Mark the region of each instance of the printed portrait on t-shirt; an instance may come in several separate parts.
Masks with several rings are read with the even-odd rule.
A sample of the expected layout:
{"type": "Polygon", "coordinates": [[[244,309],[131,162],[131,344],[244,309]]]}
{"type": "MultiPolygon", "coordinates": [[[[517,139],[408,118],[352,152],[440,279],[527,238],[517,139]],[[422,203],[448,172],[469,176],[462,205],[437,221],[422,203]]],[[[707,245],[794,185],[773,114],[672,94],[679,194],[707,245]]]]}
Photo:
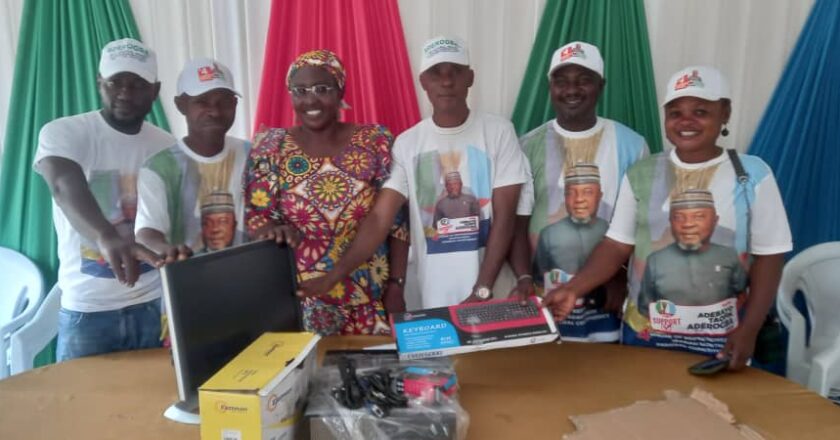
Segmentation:
{"type": "Polygon", "coordinates": [[[475,147],[469,147],[432,151],[420,155],[416,162],[418,181],[417,198],[421,211],[421,218],[426,239],[428,253],[432,254],[476,250],[484,246],[489,233],[492,190],[490,161],[485,152],[475,147]]]}
{"type": "MultiPolygon", "coordinates": [[[[579,163],[568,168],[564,177],[564,206],[567,216],[543,228],[539,234],[534,262],[535,269],[534,278],[538,288],[547,292],[570,280],[584,264],[592,251],[604,237],[608,228],[608,222],[597,216],[602,194],[599,167],[593,163],[579,163]]],[[[571,340],[579,340],[604,342],[617,340],[620,323],[618,317],[602,310],[606,300],[606,289],[600,286],[576,302],[576,306],[566,319],[558,324],[558,328],[565,337],[571,340]]]]}
{"type": "MultiPolygon", "coordinates": [[[[127,238],[134,238],[134,226],[137,210],[137,174],[124,174],[118,170],[92,171],[88,184],[92,194],[105,218],[113,225],[120,236],[127,238]]],[[[114,274],[104,257],[100,253],[96,244],[81,237],[81,272],[99,278],[115,278],[114,274]]],[[[140,267],[141,274],[154,269],[149,265],[141,262],[140,267]]]]}
{"type": "Polygon", "coordinates": [[[435,206],[434,225],[436,229],[440,230],[446,227],[450,219],[474,218],[476,222],[480,214],[480,210],[478,199],[470,193],[469,189],[464,188],[462,179],[458,171],[452,171],[447,173],[444,179],[445,185],[445,190],[439,197],[435,206]]]}
{"type": "Polygon", "coordinates": [[[545,227],[564,220],[570,215],[565,202],[565,177],[569,170],[579,164],[587,164],[598,166],[601,180],[601,194],[595,207],[595,214],[608,222],[612,212],[618,185],[621,177],[618,173],[624,172],[614,163],[621,158],[613,158],[602,151],[601,145],[604,132],[603,120],[599,122],[587,135],[579,137],[564,137],[550,124],[543,130],[530,135],[523,140],[529,147],[528,154],[532,169],[532,176],[534,180],[534,206],[529,225],[529,239],[532,249],[536,249],[539,234],[545,227]]]}
{"type": "Polygon", "coordinates": [[[223,249],[231,246],[235,240],[237,222],[236,221],[235,208],[233,195],[227,192],[213,192],[202,197],[200,209],[201,217],[201,232],[203,247],[203,251],[213,251],[223,249]]]}
{"type": "Polygon", "coordinates": [[[742,305],[748,294],[749,275],[754,247],[754,234],[775,244],[764,248],[784,250],[790,237],[784,230],[773,231],[764,226],[759,233],[752,226],[774,224],[787,229],[784,221],[771,220],[781,203],[769,167],[757,158],[740,156],[747,179],[741,180],[727,152],[701,164],[683,163],[673,151],[643,160],[626,173],[628,186],[622,188],[622,204],[633,201],[633,209],[617,211],[613,217],[610,236],[625,237],[631,232],[634,244],[632,257],[628,265],[628,296],[623,314],[622,343],[694,352],[709,355],[718,353],[725,345],[728,335],[737,328],[742,305]],[[758,188],[771,188],[763,193],[758,188]]]}
{"type": "Polygon", "coordinates": [[[738,305],[747,287],[747,274],[734,248],[711,242],[718,218],[712,193],[706,190],[690,189],[672,196],[670,204],[669,221],[673,242],[648,255],[636,305],[639,313],[649,319],[649,331],[664,334],[716,336],[722,337],[736,329],[738,324],[738,305]]]}
{"type": "Polygon", "coordinates": [[[564,207],[568,215],[542,229],[538,239],[535,260],[537,281],[543,280],[545,288],[550,289],[554,287],[554,280],[567,280],[578,271],[596,245],[601,241],[607,230],[608,223],[597,216],[599,205],[602,195],[598,165],[590,163],[581,163],[570,167],[565,173],[564,182],[564,207]]]}

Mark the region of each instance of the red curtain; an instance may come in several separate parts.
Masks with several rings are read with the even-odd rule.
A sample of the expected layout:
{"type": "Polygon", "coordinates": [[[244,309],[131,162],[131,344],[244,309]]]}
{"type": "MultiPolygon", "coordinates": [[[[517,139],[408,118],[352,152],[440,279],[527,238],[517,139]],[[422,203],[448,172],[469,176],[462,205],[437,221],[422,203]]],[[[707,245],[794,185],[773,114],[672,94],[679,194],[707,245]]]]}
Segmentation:
{"type": "Polygon", "coordinates": [[[299,54],[316,49],[328,49],[336,53],[344,64],[347,72],[345,100],[352,108],[344,111],[344,120],[350,122],[383,124],[396,135],[418,122],[420,117],[398,6],[396,0],[273,0],[267,37],[263,72],[254,128],[258,129],[262,124],[275,127],[291,127],[295,122],[292,104],[284,82],[289,65],[299,54]]]}

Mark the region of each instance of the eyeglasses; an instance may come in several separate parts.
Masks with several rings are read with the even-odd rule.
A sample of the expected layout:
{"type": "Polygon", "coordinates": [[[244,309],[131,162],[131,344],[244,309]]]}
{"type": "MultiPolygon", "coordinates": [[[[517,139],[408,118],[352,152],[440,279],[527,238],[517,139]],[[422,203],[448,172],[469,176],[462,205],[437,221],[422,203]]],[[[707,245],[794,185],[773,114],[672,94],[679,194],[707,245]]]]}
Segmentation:
{"type": "Polygon", "coordinates": [[[306,96],[307,94],[311,94],[317,96],[324,96],[336,89],[336,87],[330,85],[322,84],[317,84],[308,87],[298,86],[290,87],[289,91],[293,97],[300,98],[306,96]]]}

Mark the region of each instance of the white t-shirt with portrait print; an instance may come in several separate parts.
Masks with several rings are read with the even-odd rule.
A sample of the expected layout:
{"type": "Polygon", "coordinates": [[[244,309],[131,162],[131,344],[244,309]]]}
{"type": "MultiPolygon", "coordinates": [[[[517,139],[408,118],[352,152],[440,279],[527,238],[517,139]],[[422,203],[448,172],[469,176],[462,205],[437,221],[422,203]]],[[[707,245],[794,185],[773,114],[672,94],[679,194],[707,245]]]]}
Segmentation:
{"type": "MultiPolygon", "coordinates": [[[[61,157],[77,163],[83,171],[89,188],[106,219],[112,223],[121,235],[133,237],[137,200],[137,173],[143,163],[152,155],[173,144],[175,140],[170,134],[145,121],[139,133],[132,135],[122,133],[109,126],[98,110],[55,120],[45,125],[40,131],[38,148],[34,158],[34,164],[47,157],[61,157]]],[[[84,237],[75,230],[62,210],[53,202],[53,219],[57,236],[59,264],[58,284],[62,291],[62,307],[69,310],[87,312],[114,310],[153,300],[160,296],[159,272],[149,265],[141,264],[141,274],[133,288],[120,284],[94,243],[84,237]]]]}
{"type": "Polygon", "coordinates": [[[743,154],[737,155],[749,179],[743,184],[738,181],[735,168],[726,151],[712,159],[701,163],[684,163],[673,150],[649,157],[635,164],[623,179],[610,227],[606,235],[611,239],[634,247],[628,274],[628,296],[623,316],[622,343],[688,351],[709,355],[715,354],[722,348],[728,334],[738,326],[739,309],[748,293],[723,280],[738,279],[738,271],[748,272],[753,255],[772,255],[785,253],[792,249],[792,238],[781,196],[770,167],[758,157],[743,154]],[[670,195],[684,189],[705,189],[712,194],[718,219],[711,234],[709,251],[682,251],[674,245],[670,222],[670,195]],[[716,254],[717,261],[708,262],[716,254]],[[721,296],[728,298],[719,302],[721,296]]]}
{"type": "Polygon", "coordinates": [[[393,163],[390,177],[383,187],[397,191],[408,199],[411,241],[423,308],[448,306],[460,303],[470,295],[477,278],[492,223],[492,193],[495,188],[524,183],[527,179],[527,167],[512,124],[500,116],[471,111],[466,121],[458,127],[446,128],[436,126],[430,117],[425,119],[397,137],[393,149],[393,163]],[[469,208],[466,215],[454,218],[435,219],[435,214],[446,211],[453,198],[479,204],[477,215],[469,208]],[[461,179],[461,191],[459,195],[447,194],[445,180],[456,177],[461,179]]]}
{"type": "MultiPolygon", "coordinates": [[[[771,255],[792,251],[792,236],[779,189],[770,167],[758,157],[740,154],[740,159],[747,174],[754,183],[754,192],[749,199],[750,222],[748,241],[746,235],[747,227],[738,227],[737,222],[741,221],[736,214],[744,199],[738,197],[737,178],[735,169],[726,151],[711,160],[700,163],[686,163],[680,160],[674,148],[668,152],[660,153],[655,175],[650,177],[652,182],[659,175],[664,179],[666,160],[677,167],[689,170],[699,170],[717,166],[707,189],[712,193],[718,217],[717,228],[724,228],[730,231],[738,231],[734,238],[729,237],[727,245],[734,246],[739,253],[747,251],[755,255],[771,255]],[[749,250],[745,245],[749,242],[749,250]]],[[[637,205],[654,198],[640,198],[626,175],[622,183],[607,237],[625,244],[636,245],[637,221],[637,205]]],[[[653,240],[666,234],[669,229],[670,198],[664,197],[655,209],[660,215],[647,216],[653,240]]],[[[653,157],[647,161],[655,162],[653,157]]]]}
{"type": "Polygon", "coordinates": [[[202,216],[201,212],[204,196],[209,193],[221,193],[229,195],[232,202],[235,224],[229,225],[232,241],[224,246],[232,246],[242,243],[245,237],[243,217],[244,205],[242,198],[243,174],[251,143],[227,135],[222,151],[211,157],[201,156],[189,148],[183,140],[151,157],[140,170],[138,181],[139,203],[135,231],[146,227],[163,233],[170,244],[187,244],[196,254],[209,250],[203,239],[202,216]]]}

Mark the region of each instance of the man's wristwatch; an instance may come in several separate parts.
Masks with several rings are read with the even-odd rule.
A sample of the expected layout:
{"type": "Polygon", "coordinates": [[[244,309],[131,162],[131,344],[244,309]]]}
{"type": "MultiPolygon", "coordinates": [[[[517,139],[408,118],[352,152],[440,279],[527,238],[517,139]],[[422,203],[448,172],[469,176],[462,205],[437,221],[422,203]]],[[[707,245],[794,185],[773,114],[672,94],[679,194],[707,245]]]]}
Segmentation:
{"type": "Polygon", "coordinates": [[[490,287],[480,285],[476,285],[473,290],[474,293],[477,298],[483,301],[490,298],[492,293],[490,287]]]}

